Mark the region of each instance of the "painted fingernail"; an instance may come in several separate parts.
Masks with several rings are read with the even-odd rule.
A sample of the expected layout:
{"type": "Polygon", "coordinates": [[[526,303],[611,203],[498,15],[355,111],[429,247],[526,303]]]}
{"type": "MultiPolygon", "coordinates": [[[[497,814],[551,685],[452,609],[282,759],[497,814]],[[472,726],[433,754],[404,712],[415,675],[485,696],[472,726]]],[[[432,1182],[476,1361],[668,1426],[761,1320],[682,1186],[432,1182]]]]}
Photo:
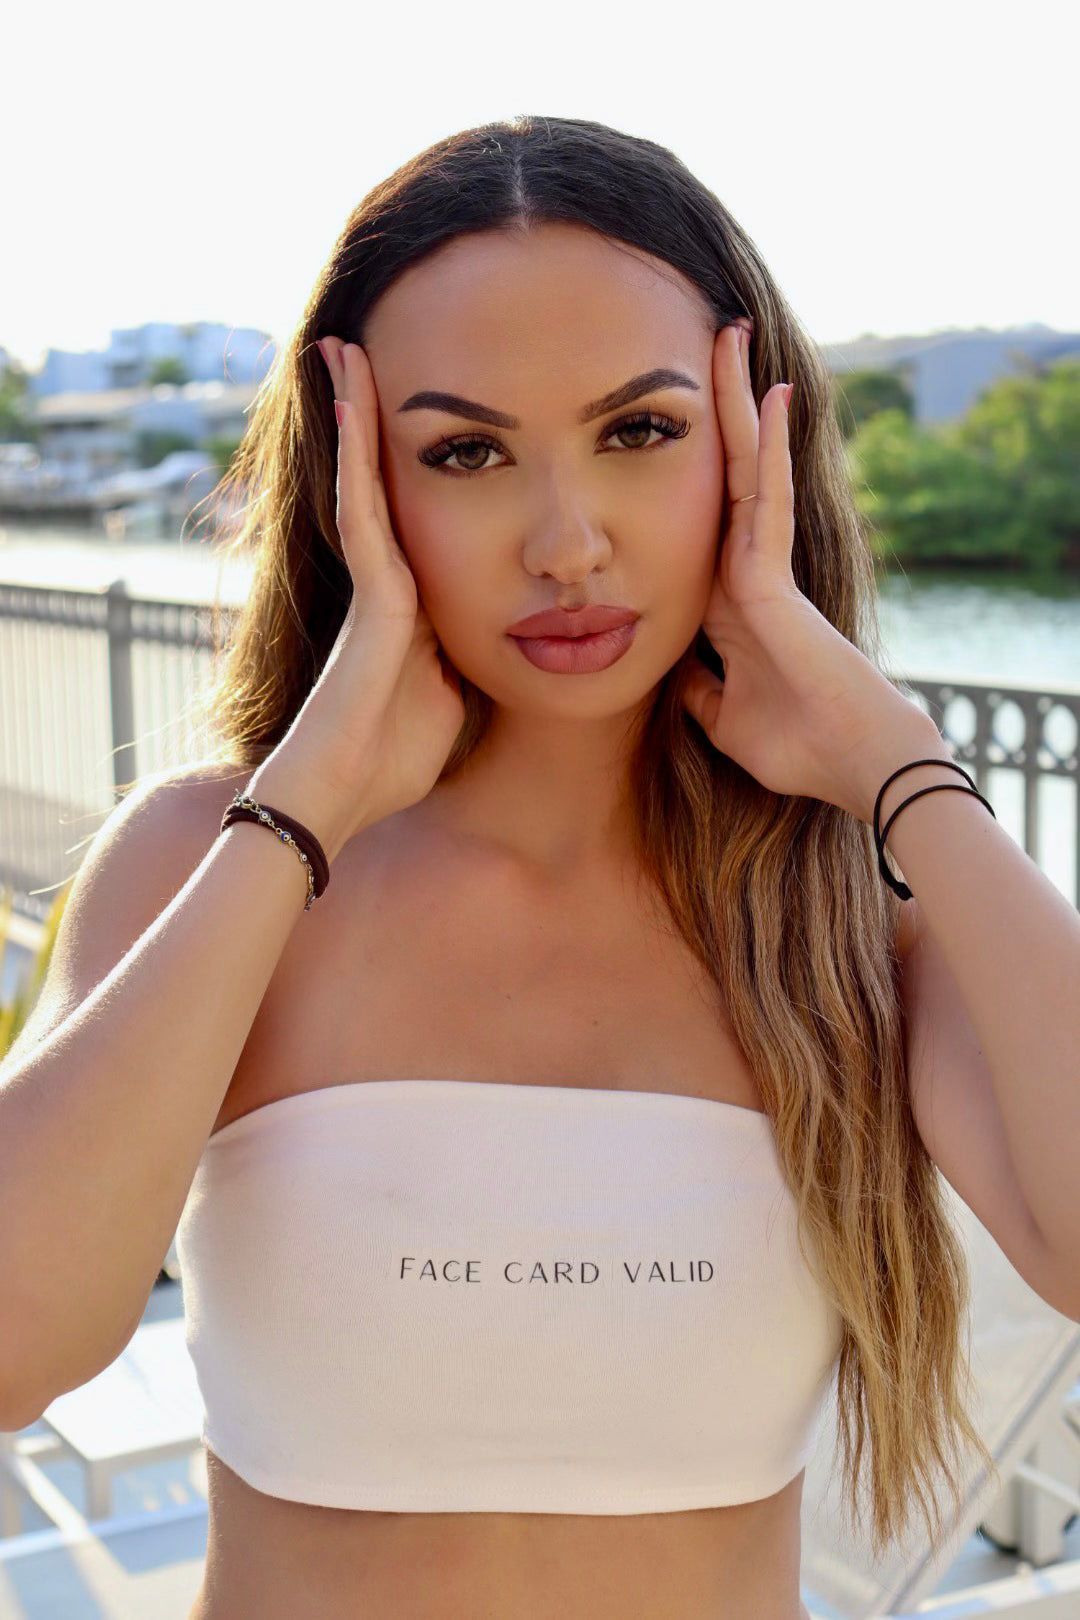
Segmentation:
{"type": "Polygon", "coordinates": [[[334,405],[335,415],[339,429],[343,423],[344,411],[344,402],[335,398],[334,405]]]}

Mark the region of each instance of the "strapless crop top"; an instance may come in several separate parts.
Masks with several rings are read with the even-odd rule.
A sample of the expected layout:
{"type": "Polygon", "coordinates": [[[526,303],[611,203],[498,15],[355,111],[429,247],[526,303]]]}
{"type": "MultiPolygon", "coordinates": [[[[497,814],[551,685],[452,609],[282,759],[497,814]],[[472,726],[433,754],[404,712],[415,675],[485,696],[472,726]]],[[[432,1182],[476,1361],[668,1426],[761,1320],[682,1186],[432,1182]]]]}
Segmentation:
{"type": "Polygon", "coordinates": [[[325,1506],[374,1510],[635,1514],[728,1505],[773,1495],[808,1463],[840,1349],[840,1321],[797,1251],[794,1202],[782,1176],[769,1117],[749,1108],[681,1094],[419,1078],[336,1084],[272,1101],[225,1125],[207,1140],[176,1233],[189,1350],[204,1404],[203,1442],[252,1487],[275,1496],[325,1506]]]}

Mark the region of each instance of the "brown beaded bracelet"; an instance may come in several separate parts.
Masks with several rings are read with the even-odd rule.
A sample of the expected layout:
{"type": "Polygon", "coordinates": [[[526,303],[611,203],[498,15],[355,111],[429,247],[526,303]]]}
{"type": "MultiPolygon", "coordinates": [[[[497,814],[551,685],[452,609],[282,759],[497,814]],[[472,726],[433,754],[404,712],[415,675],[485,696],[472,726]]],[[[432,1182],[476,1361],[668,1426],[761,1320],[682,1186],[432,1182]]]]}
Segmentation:
{"type": "Polygon", "coordinates": [[[307,871],[308,895],[303,910],[308,911],[316,899],[325,892],[329,881],[329,864],[320,842],[310,830],[298,821],[272,806],[262,804],[238,790],[224,813],[220,831],[238,821],[251,821],[269,826],[281,840],[293,846],[307,871]]]}

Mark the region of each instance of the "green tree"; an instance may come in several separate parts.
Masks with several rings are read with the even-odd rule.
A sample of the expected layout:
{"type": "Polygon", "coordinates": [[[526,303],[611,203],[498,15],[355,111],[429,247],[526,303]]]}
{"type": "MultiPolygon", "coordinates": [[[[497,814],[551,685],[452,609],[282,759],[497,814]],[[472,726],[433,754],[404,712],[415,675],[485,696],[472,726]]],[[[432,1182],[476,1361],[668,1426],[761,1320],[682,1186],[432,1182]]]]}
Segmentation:
{"type": "Polygon", "coordinates": [[[5,372],[0,373],[0,441],[38,444],[40,432],[34,413],[32,399],[29,392],[29,376],[19,361],[11,360],[5,372]]]}
{"type": "Polygon", "coordinates": [[[150,386],[163,383],[182,385],[190,380],[186,369],[180,360],[171,356],[162,356],[151,367],[148,379],[150,386]]]}
{"type": "Polygon", "coordinates": [[[204,449],[211,461],[219,467],[223,475],[227,470],[241,442],[239,439],[224,435],[211,437],[202,442],[200,448],[204,449]]]}
{"type": "Polygon", "coordinates": [[[1023,512],[1028,532],[1039,536],[1038,544],[1054,554],[1080,563],[1080,360],[1068,358],[1055,362],[1038,374],[1005,378],[983,394],[957,428],[957,442],[986,461],[992,461],[1009,486],[1017,508],[1023,512]]]}
{"type": "Polygon", "coordinates": [[[1066,359],[1035,375],[1003,378],[987,389],[963,420],[938,426],[919,427],[901,410],[887,410],[867,419],[849,445],[849,459],[860,508],[873,526],[875,549],[908,563],[976,563],[1048,570],[1080,562],[1080,472],[1075,451],[1080,427],[1080,362],[1066,359]]]}
{"type": "Polygon", "coordinates": [[[197,441],[189,435],[174,431],[154,431],[144,430],[136,434],[134,452],[136,464],[139,468],[149,468],[158,466],[165,456],[176,450],[190,450],[198,448],[197,441]]]}
{"type": "Polygon", "coordinates": [[[864,369],[846,373],[832,374],[833,394],[838,418],[844,438],[850,440],[864,422],[886,410],[898,410],[912,418],[914,414],[914,400],[908,385],[896,371],[864,369]]]}

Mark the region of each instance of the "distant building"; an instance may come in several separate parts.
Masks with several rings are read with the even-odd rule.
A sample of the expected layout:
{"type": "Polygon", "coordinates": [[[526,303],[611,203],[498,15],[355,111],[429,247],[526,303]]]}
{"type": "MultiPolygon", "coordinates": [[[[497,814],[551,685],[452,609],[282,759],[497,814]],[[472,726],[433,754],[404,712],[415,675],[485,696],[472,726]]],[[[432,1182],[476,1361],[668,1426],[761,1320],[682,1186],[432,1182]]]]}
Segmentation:
{"type": "MultiPolygon", "coordinates": [[[[49,349],[43,368],[28,378],[28,406],[37,428],[36,446],[10,446],[0,469],[0,515],[33,517],[70,510],[96,516],[106,527],[137,506],[162,510],[164,529],[213,488],[220,474],[203,451],[173,450],[156,469],[140,469],[139,440],[144,435],[177,436],[197,447],[211,439],[240,440],[246,429],[249,409],[277,354],[273,339],[265,331],[203,322],[187,324],[155,323],[114,331],[105,351],[81,353],[49,349]],[[163,358],[176,361],[190,382],[150,384],[155,367],[163,358]]],[[[912,393],[916,419],[925,425],[957,418],[998,378],[1080,353],[1080,333],[1062,333],[1040,324],[1003,331],[983,329],[891,337],[865,336],[849,342],[821,345],[821,352],[834,375],[865,369],[893,370],[903,377],[912,393]]],[[[0,349],[0,367],[7,362],[7,351],[0,349]]]]}
{"type": "Polygon", "coordinates": [[[924,335],[887,337],[867,336],[843,343],[819,345],[830,370],[842,379],[843,374],[866,369],[895,371],[904,378],[913,396],[915,419],[922,424],[942,422],[962,416],[986,388],[1003,376],[1041,367],[1069,355],[1080,357],[1080,333],[1062,333],[1040,324],[1000,331],[986,329],[945,331],[924,335]]]}
{"type": "Polygon", "coordinates": [[[256,385],[194,382],[55,393],[40,398],[35,411],[42,462],[64,474],[68,484],[80,484],[137,467],[136,446],[140,433],[182,435],[196,444],[210,438],[241,439],[248,423],[245,413],[257,393],[256,385]]]}
{"type": "Polygon", "coordinates": [[[97,393],[136,388],[149,384],[155,365],[164,358],[178,362],[189,381],[229,384],[258,384],[273,364],[276,351],[273,337],[259,329],[230,327],[222,323],[196,322],[184,324],[153,322],[134,328],[112,330],[109,346],[101,351],[76,352],[49,348],[42,368],[29,379],[30,394],[38,398],[61,393],[97,393]]]}
{"type": "Polygon", "coordinates": [[[164,532],[175,533],[176,521],[216,486],[221,472],[204,451],[172,449],[155,468],[141,468],[140,439],[154,435],[188,440],[194,448],[212,439],[240,441],[248,424],[248,412],[261,382],[277,358],[273,337],[260,330],[199,321],[191,324],[155,323],[114,331],[106,350],[80,353],[50,349],[40,371],[29,376],[27,406],[36,428],[35,454],[21,461],[10,455],[0,469],[0,514],[23,518],[71,516],[98,521],[113,533],[117,520],[145,513],[164,532]],[[151,382],[156,366],[163,360],[176,361],[185,383],[151,382]]]}

